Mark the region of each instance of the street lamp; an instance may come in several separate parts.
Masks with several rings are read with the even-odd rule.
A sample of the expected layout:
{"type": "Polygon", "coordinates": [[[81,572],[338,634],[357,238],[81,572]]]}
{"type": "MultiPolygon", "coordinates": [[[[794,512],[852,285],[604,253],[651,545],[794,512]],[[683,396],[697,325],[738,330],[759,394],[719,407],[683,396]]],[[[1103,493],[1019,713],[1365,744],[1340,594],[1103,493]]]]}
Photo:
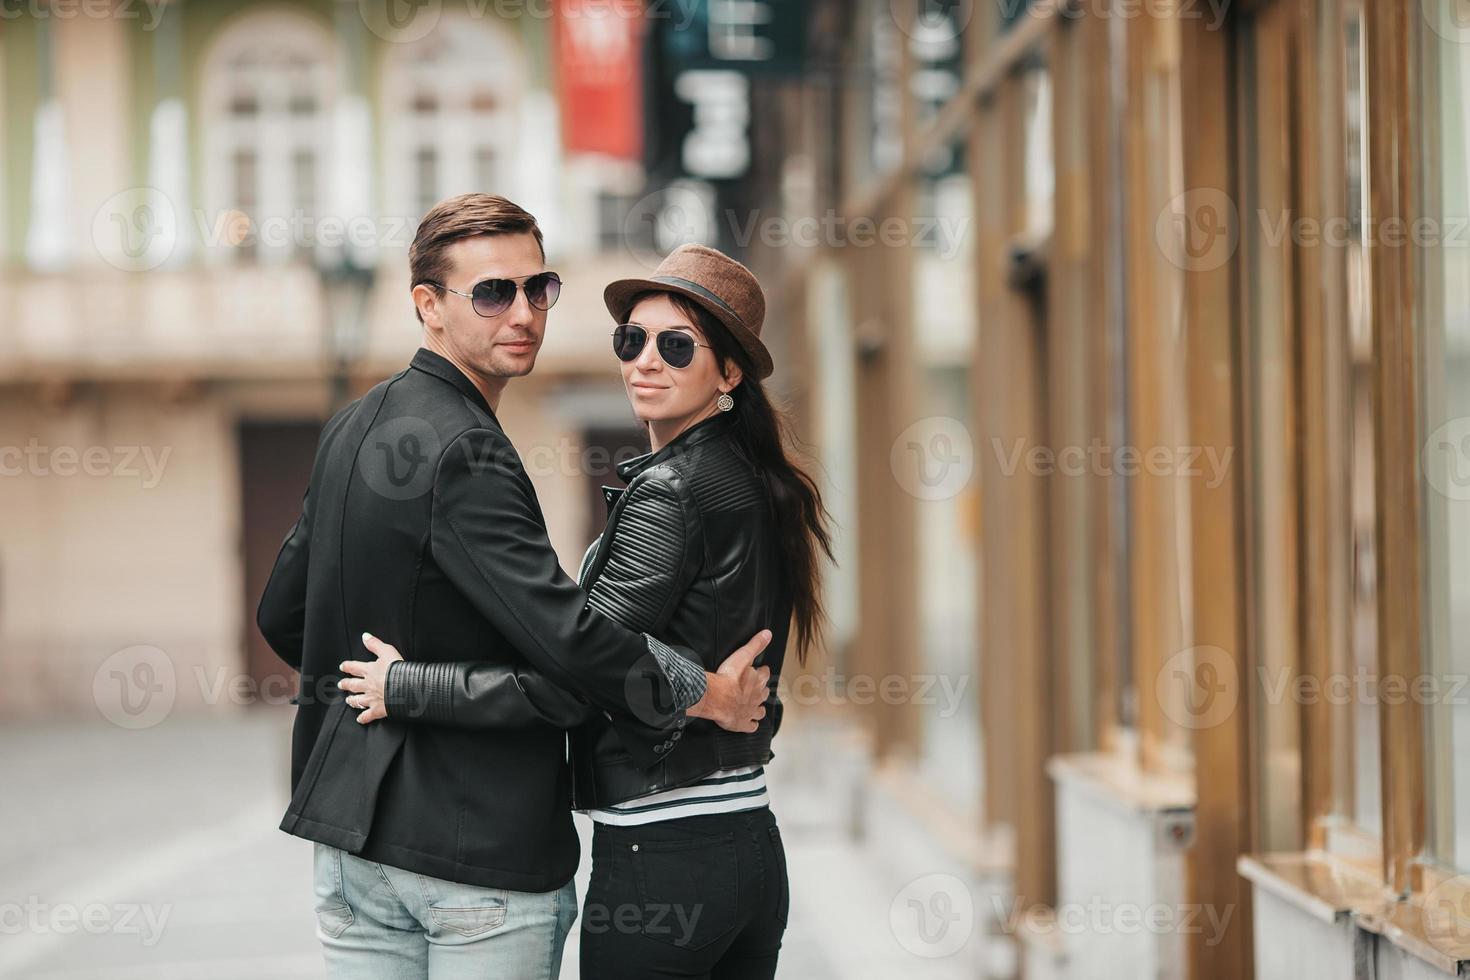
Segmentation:
{"type": "Polygon", "coordinates": [[[324,334],[326,358],[332,372],[331,409],[333,414],[348,401],[350,368],[362,355],[367,334],[367,307],[374,280],[374,268],[359,262],[348,248],[322,254],[318,261],[318,270],[328,322],[324,334]]]}

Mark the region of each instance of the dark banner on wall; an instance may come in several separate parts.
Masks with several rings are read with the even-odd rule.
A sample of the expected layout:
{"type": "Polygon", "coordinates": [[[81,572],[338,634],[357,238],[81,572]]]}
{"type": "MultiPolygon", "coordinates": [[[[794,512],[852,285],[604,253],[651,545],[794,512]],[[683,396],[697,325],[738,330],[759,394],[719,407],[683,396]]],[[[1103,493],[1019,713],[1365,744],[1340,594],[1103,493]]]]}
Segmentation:
{"type": "Polygon", "coordinates": [[[663,44],[671,61],[682,69],[735,69],[754,74],[789,76],[799,75],[803,69],[808,5],[804,0],[695,0],[678,6],[682,18],[661,33],[663,44]]]}
{"type": "Polygon", "coordinates": [[[665,7],[653,2],[648,8],[649,39],[646,54],[645,106],[649,125],[643,157],[651,175],[664,180],[685,178],[724,183],[744,178],[750,167],[753,86],[765,79],[799,76],[803,68],[809,6],[801,0],[683,0],[665,7]]]}

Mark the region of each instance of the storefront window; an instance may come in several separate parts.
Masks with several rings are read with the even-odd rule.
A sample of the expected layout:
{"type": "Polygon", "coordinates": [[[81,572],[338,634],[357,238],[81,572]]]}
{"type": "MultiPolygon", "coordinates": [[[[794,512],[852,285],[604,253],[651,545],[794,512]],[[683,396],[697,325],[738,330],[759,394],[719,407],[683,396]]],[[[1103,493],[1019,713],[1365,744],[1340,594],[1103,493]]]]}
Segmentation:
{"type": "Polygon", "coordinates": [[[1424,499],[1427,668],[1440,695],[1426,699],[1430,853],[1439,862],[1460,869],[1470,868],[1470,700],[1459,693],[1470,670],[1470,462],[1470,247],[1464,232],[1470,213],[1470,23],[1464,19],[1464,4],[1455,0],[1427,2],[1421,30],[1423,111],[1422,180],[1424,221],[1417,224],[1431,239],[1413,239],[1423,265],[1422,372],[1423,403],[1421,457],[1424,499]]]}
{"type": "Polygon", "coordinates": [[[919,180],[913,230],[914,266],[913,312],[920,373],[917,420],[906,436],[929,463],[916,486],[918,547],[917,580],[922,672],[936,679],[923,705],[922,765],[934,786],[943,787],[965,812],[979,814],[980,751],[978,678],[980,498],[969,434],[973,412],[971,370],[977,326],[975,260],[970,186],[962,137],[933,159],[919,180]]]}

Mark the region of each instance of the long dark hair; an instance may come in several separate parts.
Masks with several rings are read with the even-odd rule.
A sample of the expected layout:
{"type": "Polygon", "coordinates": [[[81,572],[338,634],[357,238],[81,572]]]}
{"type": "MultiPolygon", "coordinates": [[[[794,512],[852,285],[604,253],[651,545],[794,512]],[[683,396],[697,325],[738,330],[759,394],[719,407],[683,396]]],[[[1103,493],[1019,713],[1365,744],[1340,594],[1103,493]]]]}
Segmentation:
{"type": "MultiPolygon", "coordinates": [[[[731,411],[737,440],[765,481],[771,497],[778,539],[793,599],[797,661],[804,666],[807,653],[826,618],[821,589],[821,559],[833,560],[829,517],[816,482],[792,458],[789,448],[795,441],[789,416],[771,402],[750,356],[730,332],[717,319],[700,306],[679,294],[663,293],[699,329],[723,368],[732,363],[741,369],[741,382],[730,392],[735,404],[731,411]]],[[[661,294],[653,291],[633,297],[629,305],[630,310],[646,297],[661,294]]]]}

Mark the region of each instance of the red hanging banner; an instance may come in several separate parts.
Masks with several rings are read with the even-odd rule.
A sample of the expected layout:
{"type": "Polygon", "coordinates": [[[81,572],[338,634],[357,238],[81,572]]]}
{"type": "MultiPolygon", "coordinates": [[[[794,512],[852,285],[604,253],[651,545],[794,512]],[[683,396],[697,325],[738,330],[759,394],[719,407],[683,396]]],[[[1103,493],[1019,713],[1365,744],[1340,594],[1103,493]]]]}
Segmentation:
{"type": "Polygon", "coordinates": [[[564,150],[570,153],[600,153],[634,161],[642,158],[641,81],[640,65],[643,23],[642,4],[633,0],[556,0],[554,37],[564,150]]]}

